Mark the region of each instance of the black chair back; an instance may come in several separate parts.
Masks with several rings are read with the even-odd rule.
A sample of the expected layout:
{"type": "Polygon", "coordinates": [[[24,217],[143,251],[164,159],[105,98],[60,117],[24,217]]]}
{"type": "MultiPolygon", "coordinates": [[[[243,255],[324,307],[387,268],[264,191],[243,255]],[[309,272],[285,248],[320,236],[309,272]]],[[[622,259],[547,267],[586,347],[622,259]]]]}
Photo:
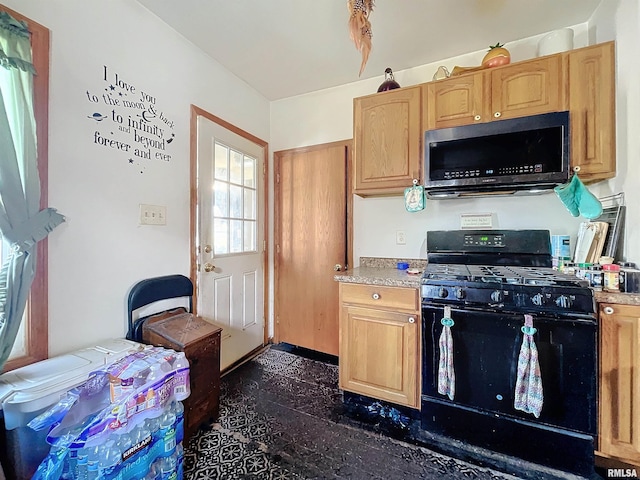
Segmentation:
{"type": "Polygon", "coordinates": [[[161,300],[183,297],[188,297],[188,312],[192,312],[193,302],[193,283],[188,277],[177,274],[146,279],[139,282],[132,287],[128,295],[128,302],[127,306],[128,314],[128,330],[126,338],[133,341],[142,342],[142,327],[148,316],[134,320],[133,317],[133,312],[137,309],[161,300]]]}

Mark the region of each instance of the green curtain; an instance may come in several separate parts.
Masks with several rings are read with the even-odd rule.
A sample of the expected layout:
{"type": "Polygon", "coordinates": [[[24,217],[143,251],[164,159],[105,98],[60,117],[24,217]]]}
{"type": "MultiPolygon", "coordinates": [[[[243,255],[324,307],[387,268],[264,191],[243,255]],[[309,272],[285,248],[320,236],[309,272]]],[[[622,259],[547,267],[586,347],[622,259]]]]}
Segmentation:
{"type": "Polygon", "coordinates": [[[36,243],[43,239],[58,225],[64,221],[64,217],[51,208],[40,210],[40,182],[37,166],[37,148],[36,127],[33,104],[33,77],[35,70],[32,61],[30,38],[26,24],[15,19],[3,10],[0,14],[0,65],[4,68],[0,75],[0,233],[10,249],[0,270],[0,370],[4,365],[12,349],[24,313],[36,267],[36,243]]]}

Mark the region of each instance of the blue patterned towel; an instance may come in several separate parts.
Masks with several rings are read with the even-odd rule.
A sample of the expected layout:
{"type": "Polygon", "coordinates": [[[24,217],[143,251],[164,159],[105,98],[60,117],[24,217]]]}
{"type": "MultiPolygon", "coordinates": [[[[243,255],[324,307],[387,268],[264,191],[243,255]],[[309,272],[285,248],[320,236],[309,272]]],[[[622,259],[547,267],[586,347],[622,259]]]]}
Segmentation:
{"type": "Polygon", "coordinates": [[[441,322],[443,326],[439,341],[439,347],[440,355],[438,373],[438,393],[448,396],[450,400],[453,400],[455,392],[455,375],[453,361],[453,340],[451,332],[451,326],[455,325],[451,317],[451,307],[445,305],[443,318],[441,322]]]}
{"type": "Polygon", "coordinates": [[[538,359],[538,353],[533,336],[537,330],[533,326],[533,317],[530,315],[524,315],[525,319],[525,323],[522,328],[523,334],[523,340],[518,360],[517,377],[515,389],[515,393],[514,408],[531,414],[538,418],[542,410],[544,397],[543,392],[541,374],[538,359]]]}

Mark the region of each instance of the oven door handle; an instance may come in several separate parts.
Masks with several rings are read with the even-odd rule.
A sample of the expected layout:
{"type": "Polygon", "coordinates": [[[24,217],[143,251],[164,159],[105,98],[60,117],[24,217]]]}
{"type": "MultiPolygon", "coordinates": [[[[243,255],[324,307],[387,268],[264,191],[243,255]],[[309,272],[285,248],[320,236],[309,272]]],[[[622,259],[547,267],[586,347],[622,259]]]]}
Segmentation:
{"type": "Polygon", "coordinates": [[[502,308],[504,307],[504,303],[489,303],[488,306],[492,308],[502,308]]]}

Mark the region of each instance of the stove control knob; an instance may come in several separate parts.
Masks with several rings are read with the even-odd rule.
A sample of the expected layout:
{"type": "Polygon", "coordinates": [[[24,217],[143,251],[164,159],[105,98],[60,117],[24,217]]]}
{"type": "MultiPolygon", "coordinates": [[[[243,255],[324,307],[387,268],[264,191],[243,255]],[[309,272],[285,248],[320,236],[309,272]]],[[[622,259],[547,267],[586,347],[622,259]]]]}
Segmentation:
{"type": "Polygon", "coordinates": [[[560,295],[556,300],[555,302],[558,307],[563,308],[571,308],[573,302],[570,297],[569,297],[565,295],[560,295]]]}
{"type": "Polygon", "coordinates": [[[465,298],[466,297],[466,293],[462,288],[458,288],[454,291],[456,299],[461,300],[465,298]]]}
{"type": "Polygon", "coordinates": [[[491,293],[490,297],[493,302],[502,302],[504,298],[503,292],[499,290],[496,290],[491,293]]]}
{"type": "Polygon", "coordinates": [[[438,290],[438,297],[442,298],[446,298],[448,295],[448,291],[446,288],[442,287],[441,286],[438,290]]]}
{"type": "Polygon", "coordinates": [[[542,306],[546,304],[546,300],[545,296],[540,293],[537,294],[531,297],[531,300],[534,305],[538,306],[542,306]]]}

